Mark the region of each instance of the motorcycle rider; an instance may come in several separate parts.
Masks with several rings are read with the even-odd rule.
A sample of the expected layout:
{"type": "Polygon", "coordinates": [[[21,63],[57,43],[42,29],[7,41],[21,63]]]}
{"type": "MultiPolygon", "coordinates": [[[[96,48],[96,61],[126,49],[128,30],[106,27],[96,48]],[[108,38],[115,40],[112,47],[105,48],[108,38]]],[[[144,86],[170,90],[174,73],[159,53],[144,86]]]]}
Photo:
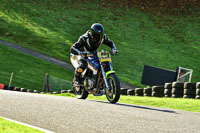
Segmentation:
{"type": "Polygon", "coordinates": [[[81,75],[82,72],[86,69],[88,64],[85,58],[84,57],[91,54],[91,53],[95,53],[101,44],[105,44],[111,48],[112,50],[112,54],[114,54],[118,53],[118,51],[113,41],[108,38],[104,32],[104,28],[102,24],[98,23],[94,23],[91,27],[86,33],[79,37],[78,41],[75,43],[73,45],[70,50],[71,52],[70,61],[71,59],[72,64],[75,68],[74,77],[74,82],[76,86],[80,85],[81,75]]]}

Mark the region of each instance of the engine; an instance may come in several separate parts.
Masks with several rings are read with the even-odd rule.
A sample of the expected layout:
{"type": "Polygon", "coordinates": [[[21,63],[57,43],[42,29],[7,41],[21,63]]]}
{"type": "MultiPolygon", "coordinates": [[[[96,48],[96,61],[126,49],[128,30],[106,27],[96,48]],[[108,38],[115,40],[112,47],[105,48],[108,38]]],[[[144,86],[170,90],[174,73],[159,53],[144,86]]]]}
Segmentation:
{"type": "Polygon", "coordinates": [[[92,89],[94,85],[94,79],[86,77],[84,81],[84,87],[85,85],[88,89],[92,89]]]}

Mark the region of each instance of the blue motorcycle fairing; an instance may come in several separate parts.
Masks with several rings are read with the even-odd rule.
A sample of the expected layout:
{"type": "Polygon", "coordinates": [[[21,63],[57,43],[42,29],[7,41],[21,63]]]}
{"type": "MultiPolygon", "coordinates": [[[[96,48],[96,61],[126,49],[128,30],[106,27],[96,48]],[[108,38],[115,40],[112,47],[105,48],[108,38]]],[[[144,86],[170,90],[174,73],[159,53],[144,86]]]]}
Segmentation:
{"type": "Polygon", "coordinates": [[[98,71],[99,66],[98,57],[96,53],[95,55],[91,56],[90,55],[87,59],[89,64],[87,65],[93,66],[91,67],[97,71],[98,71]]]}

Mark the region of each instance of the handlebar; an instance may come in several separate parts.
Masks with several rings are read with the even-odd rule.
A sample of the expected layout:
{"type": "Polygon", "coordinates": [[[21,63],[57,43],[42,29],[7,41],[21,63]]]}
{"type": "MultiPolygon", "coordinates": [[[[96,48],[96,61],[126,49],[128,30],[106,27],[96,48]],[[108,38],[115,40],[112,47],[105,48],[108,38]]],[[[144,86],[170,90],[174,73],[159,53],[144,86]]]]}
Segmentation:
{"type": "MultiPolygon", "coordinates": [[[[94,56],[93,55],[98,53],[100,51],[95,51],[91,52],[82,52],[82,54],[81,55],[86,57],[90,56],[94,56]]],[[[112,49],[111,51],[107,51],[112,55],[116,55],[118,52],[117,53],[113,53],[112,49]]],[[[105,52],[105,51],[104,50],[104,52],[105,52]]]]}

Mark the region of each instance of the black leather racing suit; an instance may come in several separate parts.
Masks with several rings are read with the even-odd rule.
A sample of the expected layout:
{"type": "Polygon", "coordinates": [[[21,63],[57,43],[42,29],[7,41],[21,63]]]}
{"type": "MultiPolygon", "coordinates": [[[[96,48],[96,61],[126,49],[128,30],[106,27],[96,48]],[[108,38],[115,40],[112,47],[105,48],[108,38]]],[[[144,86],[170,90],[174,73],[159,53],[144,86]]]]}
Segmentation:
{"type": "MultiPolygon", "coordinates": [[[[86,33],[79,37],[79,40],[75,43],[73,45],[70,50],[72,54],[77,55],[81,55],[81,52],[93,52],[97,50],[101,44],[105,44],[111,48],[112,49],[117,49],[113,41],[109,39],[106,35],[105,33],[104,36],[101,42],[96,42],[98,43],[93,42],[89,33],[89,31],[86,32],[86,33]]],[[[82,59],[78,60],[78,66],[75,70],[75,75],[80,76],[81,73],[86,69],[88,64],[87,65],[86,59],[85,61],[83,57],[82,59]],[[81,71],[79,71],[80,69],[81,67],[81,71]]]]}

